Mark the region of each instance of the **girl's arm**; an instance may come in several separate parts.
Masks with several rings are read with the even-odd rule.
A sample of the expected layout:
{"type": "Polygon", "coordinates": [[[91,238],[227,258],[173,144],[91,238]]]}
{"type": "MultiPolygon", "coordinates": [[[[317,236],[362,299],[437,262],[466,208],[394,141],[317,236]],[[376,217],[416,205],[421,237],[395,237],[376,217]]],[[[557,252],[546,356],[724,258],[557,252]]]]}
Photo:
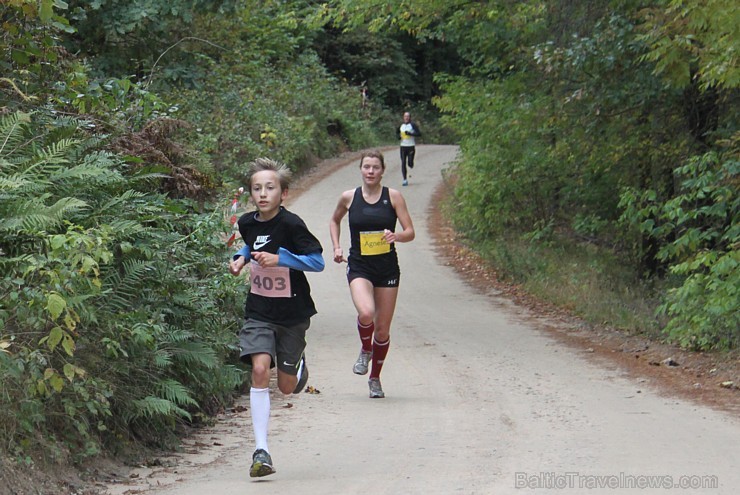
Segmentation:
{"type": "Polygon", "coordinates": [[[403,230],[398,233],[390,232],[386,234],[386,241],[390,243],[393,242],[411,242],[415,237],[415,232],[412,220],[407,207],[405,200],[400,192],[394,189],[389,190],[391,202],[396,212],[396,214],[403,230]]]}

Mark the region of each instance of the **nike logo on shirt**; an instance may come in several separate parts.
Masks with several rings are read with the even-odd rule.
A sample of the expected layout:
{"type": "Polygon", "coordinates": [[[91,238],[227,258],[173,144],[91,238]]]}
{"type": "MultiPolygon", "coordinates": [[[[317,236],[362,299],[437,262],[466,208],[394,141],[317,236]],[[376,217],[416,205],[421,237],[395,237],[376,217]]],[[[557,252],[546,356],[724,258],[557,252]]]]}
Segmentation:
{"type": "Polygon", "coordinates": [[[269,234],[264,236],[257,236],[257,237],[253,244],[253,250],[258,250],[260,249],[270,242],[270,238],[269,234]]]}

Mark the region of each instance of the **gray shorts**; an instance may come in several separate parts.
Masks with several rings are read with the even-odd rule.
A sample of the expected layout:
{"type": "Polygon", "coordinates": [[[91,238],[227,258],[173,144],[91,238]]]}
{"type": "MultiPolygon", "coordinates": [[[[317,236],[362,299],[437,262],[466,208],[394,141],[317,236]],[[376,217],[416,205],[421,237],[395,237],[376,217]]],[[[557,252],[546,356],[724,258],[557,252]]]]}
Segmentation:
{"type": "Polygon", "coordinates": [[[296,375],[299,367],[300,361],[306,346],[306,332],[310,325],[310,319],[288,327],[252,319],[248,319],[244,324],[239,333],[239,341],[241,350],[240,357],[241,361],[251,365],[251,354],[264,353],[270,354],[272,358],[271,369],[277,365],[279,370],[291,375],[296,375]]]}

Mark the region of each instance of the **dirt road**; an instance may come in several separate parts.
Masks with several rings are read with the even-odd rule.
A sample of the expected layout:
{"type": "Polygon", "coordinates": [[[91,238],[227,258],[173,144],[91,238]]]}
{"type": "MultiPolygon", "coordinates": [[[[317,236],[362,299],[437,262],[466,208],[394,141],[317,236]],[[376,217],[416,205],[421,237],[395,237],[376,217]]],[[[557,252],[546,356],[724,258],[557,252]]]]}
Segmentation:
{"type": "MultiPolygon", "coordinates": [[[[505,299],[475,291],[441,260],[427,229],[427,209],[444,167],[456,157],[456,148],[448,146],[419,146],[410,186],[402,188],[418,232],[415,242],[398,246],[402,272],[400,296],[391,336],[391,348],[382,375],[386,399],[368,399],[366,378],[351,373],[359,347],[344,269],[330,261],[329,216],[340,193],[361,183],[355,161],[305,190],[289,207],[303,217],[324,245],[327,268],[323,273],[308,275],[319,311],[309,331],[310,384],[321,393],[290,396],[274,393],[269,447],[278,473],[258,481],[248,478],[253,442],[247,402],[243,402],[215,426],[189,440],[184,453],[163,460],[163,467],[138,469],[122,483],[110,484],[108,494],[142,493],[164,495],[283,493],[317,494],[403,494],[648,493],[735,494],[740,488],[740,421],[737,417],[659,394],[646,383],[630,379],[612,365],[595,363],[581,352],[557,343],[505,299]]],[[[400,188],[399,162],[395,148],[386,152],[388,166],[383,184],[400,188]]],[[[348,235],[345,223],[342,238],[347,249],[348,235]]]]}

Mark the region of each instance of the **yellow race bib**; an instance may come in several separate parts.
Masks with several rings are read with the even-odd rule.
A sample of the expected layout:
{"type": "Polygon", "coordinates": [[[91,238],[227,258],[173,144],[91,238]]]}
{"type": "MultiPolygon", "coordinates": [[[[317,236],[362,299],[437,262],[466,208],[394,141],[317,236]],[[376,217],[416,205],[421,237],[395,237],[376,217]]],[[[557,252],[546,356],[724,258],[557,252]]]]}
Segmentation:
{"type": "Polygon", "coordinates": [[[360,232],[360,252],[362,256],[371,255],[376,255],[385,254],[390,252],[390,244],[383,239],[384,231],[367,231],[365,232],[360,232]]]}

